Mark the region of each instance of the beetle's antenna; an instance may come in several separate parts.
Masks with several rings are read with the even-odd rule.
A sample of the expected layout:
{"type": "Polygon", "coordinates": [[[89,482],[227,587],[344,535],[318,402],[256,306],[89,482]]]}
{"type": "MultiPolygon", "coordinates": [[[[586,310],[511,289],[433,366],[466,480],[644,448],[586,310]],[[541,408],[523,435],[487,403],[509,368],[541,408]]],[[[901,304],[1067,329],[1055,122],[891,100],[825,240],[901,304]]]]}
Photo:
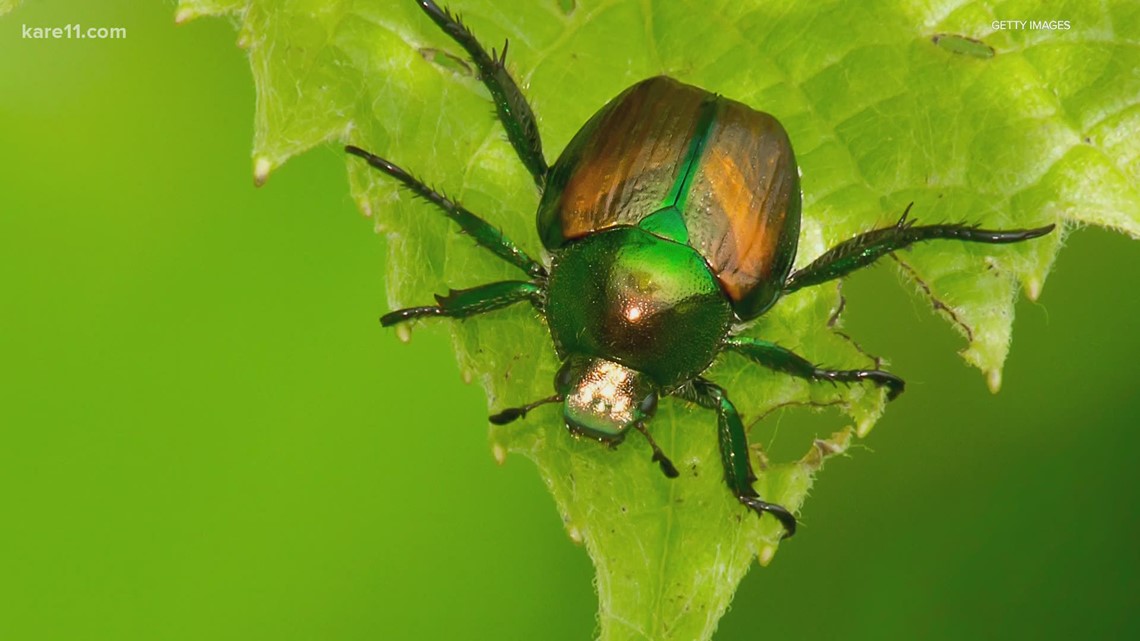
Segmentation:
{"type": "Polygon", "coordinates": [[[526,416],[529,411],[541,405],[563,401],[563,396],[559,395],[554,395],[519,407],[506,409],[489,417],[490,422],[497,425],[504,425],[526,416]]]}
{"type": "Polygon", "coordinates": [[[664,453],[654,440],[642,422],[639,421],[634,425],[636,429],[642,433],[648,441],[654,453],[651,461],[659,463],[662,470],[665,475],[670,478],[675,478],[679,476],[679,473],[670,459],[664,453]]]}

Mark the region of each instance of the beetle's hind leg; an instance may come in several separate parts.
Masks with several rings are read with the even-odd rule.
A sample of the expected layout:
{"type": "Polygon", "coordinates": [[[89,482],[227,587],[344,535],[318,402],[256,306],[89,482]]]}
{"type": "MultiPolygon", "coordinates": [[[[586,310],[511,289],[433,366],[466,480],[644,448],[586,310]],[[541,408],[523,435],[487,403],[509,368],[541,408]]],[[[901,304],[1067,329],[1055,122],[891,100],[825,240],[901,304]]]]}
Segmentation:
{"type": "Polygon", "coordinates": [[[768,513],[778,519],[785,529],[785,539],[795,535],[797,520],[785,507],[761,500],[752,485],[756,478],[751,467],[747,438],[741,418],[723,388],[703,378],[698,378],[686,384],[674,394],[689,401],[717,412],[718,420],[718,439],[726,483],[740,502],[759,514],[768,513]]]}
{"type": "Polygon", "coordinates": [[[876,369],[870,370],[857,369],[853,370],[830,370],[817,367],[809,361],[789,350],[769,342],[745,337],[730,337],[725,340],[724,349],[738,353],[755,362],[771,369],[809,380],[837,383],[851,383],[868,381],[887,388],[887,399],[891,401],[905,390],[904,380],[888,372],[876,369]]]}
{"type": "Polygon", "coordinates": [[[907,219],[912,202],[895,225],[866,232],[833,247],[807,266],[791,274],[782,290],[787,293],[842,277],[875,261],[885,255],[918,242],[940,239],[954,239],[969,242],[993,244],[1007,244],[1037,238],[1049,233],[1056,227],[1052,224],[1040,228],[1005,230],[988,230],[964,224],[947,224],[916,226],[913,219],[907,219]]]}
{"type": "Polygon", "coordinates": [[[364,159],[373,167],[396,179],[414,193],[440,208],[446,216],[457,224],[463,232],[469,235],[479,244],[507,262],[519,268],[533,278],[544,278],[547,274],[545,268],[516,245],[504,234],[481,218],[437,192],[395,164],[358,147],[350,145],[345,147],[346,152],[364,159]]]}
{"type": "Polygon", "coordinates": [[[480,79],[489,91],[495,104],[497,114],[505,129],[509,140],[524,165],[531,174],[536,184],[540,189],[544,186],[548,167],[542,149],[541,139],[532,109],[516,83],[504,66],[508,43],[504,43],[502,53],[498,55],[489,54],[466,26],[446,9],[441,9],[433,0],[416,0],[420,7],[441,29],[467,52],[478,70],[480,79]]]}

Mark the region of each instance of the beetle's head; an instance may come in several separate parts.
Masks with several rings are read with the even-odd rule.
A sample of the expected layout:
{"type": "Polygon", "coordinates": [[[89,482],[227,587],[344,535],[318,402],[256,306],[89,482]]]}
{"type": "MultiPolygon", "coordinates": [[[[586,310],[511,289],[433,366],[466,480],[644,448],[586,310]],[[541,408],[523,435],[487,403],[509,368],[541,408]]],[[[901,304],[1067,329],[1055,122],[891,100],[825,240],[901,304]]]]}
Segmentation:
{"type": "Polygon", "coordinates": [[[577,434],[610,443],[621,442],[630,428],[650,418],[655,412],[658,398],[657,387],[647,375],[612,361],[598,358],[571,357],[562,366],[555,378],[555,389],[563,401],[563,416],[568,429],[577,434]]]}

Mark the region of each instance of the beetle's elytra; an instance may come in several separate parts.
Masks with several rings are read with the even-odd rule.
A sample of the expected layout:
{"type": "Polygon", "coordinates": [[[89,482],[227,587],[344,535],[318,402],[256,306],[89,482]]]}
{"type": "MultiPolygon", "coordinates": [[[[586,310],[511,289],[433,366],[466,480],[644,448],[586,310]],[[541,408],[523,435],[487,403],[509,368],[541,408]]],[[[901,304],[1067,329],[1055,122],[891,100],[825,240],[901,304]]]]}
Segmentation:
{"type": "Polygon", "coordinates": [[[775,118],[736,102],[665,77],[654,77],[634,85],[601,109],[574,137],[550,172],[538,211],[538,229],[546,249],[553,251],[576,239],[617,226],[637,226],[653,234],[692,247],[702,255],[742,320],[757,317],[775,301],[794,258],[799,227],[800,205],[799,179],[792,147],[783,128],[775,118]]]}
{"type": "Polygon", "coordinates": [[[724,389],[701,375],[721,352],[733,352],[766,367],[809,380],[850,383],[865,382],[885,387],[888,400],[903,392],[904,380],[882,370],[827,370],[776,344],[731,333],[734,324],[761,316],[785,294],[843,276],[911,243],[942,238],[983,243],[1012,243],[1043,236],[1054,229],[985,230],[961,224],[914,226],[905,213],[896,225],[863,233],[834,247],[803,268],[792,273],[800,224],[801,195],[797,165],[789,137],[777,119],[743,104],[663,76],[640,81],[606,104],[581,128],[552,167],[546,163],[534,114],[504,65],[505,56],[490,56],[464,25],[430,0],[417,0],[424,13],[469,54],[492,97],[506,135],[541,192],[536,230],[552,257],[548,267],[530,257],[495,228],[392,163],[353,145],[345,148],[439,208],[479,244],[526,273],[528,279],[492,283],[436,297],[436,305],[397,310],[381,317],[385,327],[427,316],[462,318],[527,301],[544,317],[562,365],[555,378],[553,396],[491,416],[492,423],[510,423],[543,403],[561,403],[564,423],[572,433],[617,445],[633,427],[646,436],[665,475],[678,474],[646,429],[661,395],[671,395],[715,411],[725,480],[734,497],[758,514],[769,513],[781,521],[789,537],[795,532],[796,519],[786,508],[761,500],[755,491],[744,424],[724,389]]]}

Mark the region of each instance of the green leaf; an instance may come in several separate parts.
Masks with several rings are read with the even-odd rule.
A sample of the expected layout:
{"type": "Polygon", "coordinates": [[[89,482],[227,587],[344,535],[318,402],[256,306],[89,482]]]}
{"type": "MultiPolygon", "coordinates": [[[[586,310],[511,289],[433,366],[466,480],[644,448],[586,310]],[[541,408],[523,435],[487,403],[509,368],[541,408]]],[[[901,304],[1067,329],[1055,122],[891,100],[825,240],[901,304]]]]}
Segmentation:
{"type": "Polygon", "coordinates": [[[14,9],[20,4],[20,0],[0,0],[0,17],[8,13],[14,9]]]}
{"type": "Polygon", "coordinates": [[[247,6],[247,0],[180,0],[175,17],[176,22],[181,23],[203,16],[218,16],[232,14],[239,14],[247,6]]]}
{"type": "MultiPolygon", "coordinates": [[[[510,67],[533,104],[551,163],[580,125],[606,101],[637,80],[664,73],[776,114],[789,130],[802,168],[805,211],[798,266],[860,231],[893,223],[909,202],[922,222],[963,221],[1004,229],[1058,223],[1060,231],[1033,242],[1001,247],[931,242],[894,256],[900,275],[966,339],[962,357],[983,371],[995,392],[1009,344],[1014,301],[1020,288],[1036,299],[1066,233],[1086,223],[1140,236],[1140,9],[1128,1],[1050,4],[962,2],[953,7],[900,0],[865,3],[793,3],[543,0],[526,3],[456,0],[454,4],[488,48],[510,37],[510,67]],[[1065,30],[993,30],[994,18],[1068,20],[1065,30]]],[[[248,48],[257,92],[255,172],[259,181],[291,157],[323,142],[353,142],[393,160],[483,215],[535,256],[541,252],[532,221],[538,195],[493,117],[488,95],[457,48],[411,2],[182,0],[178,18],[230,13],[241,21],[239,43],[248,48]]],[[[754,557],[769,562],[779,543],[779,526],[771,518],[757,519],[734,501],[722,482],[713,414],[666,399],[651,429],[683,473],[675,482],[659,475],[641,438],[613,450],[569,438],[552,409],[537,410],[526,421],[490,431],[495,453],[518,452],[535,461],[573,538],[584,543],[597,569],[602,639],[708,639],[754,557]]],[[[351,192],[389,242],[389,302],[393,308],[429,302],[431,293],[519,275],[457,233],[442,216],[354,159],[348,161],[351,192]]],[[[810,385],[724,356],[708,375],[727,388],[750,424],[781,406],[832,407],[842,415],[833,437],[815,440],[800,459],[774,462],[756,450],[761,496],[798,511],[822,462],[867,434],[883,410],[883,392],[863,386],[810,385]]],[[[531,310],[517,308],[458,323],[435,323],[451,332],[461,369],[484,385],[492,409],[548,396],[557,362],[544,326],[531,310]]],[[[792,294],[747,330],[831,367],[866,367],[879,363],[841,332],[839,286],[826,285],[792,294]]]]}

